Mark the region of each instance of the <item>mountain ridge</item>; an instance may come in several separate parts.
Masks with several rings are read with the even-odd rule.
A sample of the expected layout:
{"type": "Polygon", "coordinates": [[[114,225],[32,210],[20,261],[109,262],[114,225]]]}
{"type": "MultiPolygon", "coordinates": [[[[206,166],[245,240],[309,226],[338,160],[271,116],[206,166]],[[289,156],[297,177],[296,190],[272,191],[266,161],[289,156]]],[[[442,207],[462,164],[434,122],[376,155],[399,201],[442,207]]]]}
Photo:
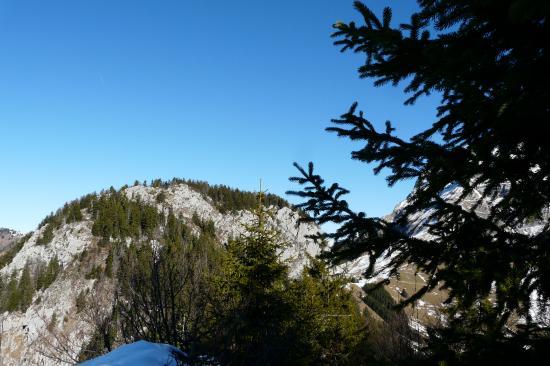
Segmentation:
{"type": "MultiPolygon", "coordinates": [[[[205,187],[203,183],[198,187],[179,180],[167,183],[156,181],[149,186],[138,184],[123,187],[117,191],[112,188],[68,203],[54,214],[47,217],[36,230],[19,242],[20,247],[9,262],[0,269],[0,273],[5,280],[21,278],[28,267],[36,274],[51,263],[57,263],[58,270],[52,282],[34,292],[27,307],[2,313],[4,333],[1,345],[4,365],[17,365],[22,362],[48,365],[71,364],[77,361],[80,351],[93,335],[94,329],[78,310],[78,297],[85,293],[101,306],[108,306],[115,291],[107,285],[97,289],[98,274],[105,271],[111,247],[116,241],[128,246],[132,241],[150,240],[151,245],[159,245],[169,217],[175,217],[190,227],[192,234],[199,233],[202,224],[211,225],[219,242],[223,244],[244,232],[244,225],[252,223],[254,215],[249,209],[239,209],[248,205],[256,194],[217,186],[209,192],[227,195],[216,199],[199,190],[205,187]],[[124,203],[133,207],[142,207],[143,215],[152,214],[155,224],[149,238],[142,227],[138,236],[120,237],[119,233],[111,232],[107,238],[103,237],[104,229],[98,220],[103,213],[101,204],[124,203]]],[[[268,223],[282,232],[283,239],[290,244],[280,256],[289,263],[291,274],[297,275],[308,259],[308,255],[318,255],[319,248],[308,236],[318,233],[319,228],[312,224],[299,223],[300,213],[292,209],[288,203],[271,195],[269,202],[273,214],[268,223]]]]}
{"type": "MultiPolygon", "coordinates": [[[[36,291],[29,306],[22,311],[5,312],[2,317],[7,332],[2,343],[2,354],[6,354],[4,364],[15,365],[22,359],[46,365],[74,363],[81,349],[93,334],[93,328],[78,312],[78,299],[84,293],[88,294],[101,306],[109,306],[115,289],[108,286],[97,288],[98,272],[105,272],[112,243],[118,241],[125,245],[149,235],[141,228],[137,237],[120,233],[130,228],[110,228],[100,223],[101,205],[108,206],[119,201],[136,208],[142,207],[144,216],[151,210],[161,221],[173,216],[186,223],[194,236],[199,234],[204,225],[211,225],[221,245],[244,232],[244,227],[253,221],[254,193],[235,190],[225,186],[208,186],[205,182],[191,183],[180,179],[170,182],[155,181],[150,185],[136,184],[85,196],[69,203],[41,223],[38,229],[24,237],[20,234],[11,245],[11,259],[0,270],[0,274],[5,278],[21,276],[26,266],[45,266],[47,262],[56,262],[60,268],[58,276],[47,286],[36,291]],[[61,340],[71,345],[57,355],[46,354],[61,340]],[[44,343],[52,333],[57,336],[44,343]]],[[[319,232],[320,228],[313,224],[301,222],[302,213],[294,209],[284,199],[272,195],[269,202],[273,213],[269,224],[281,231],[284,240],[290,244],[282,255],[282,259],[288,261],[292,275],[297,275],[310,257],[319,254],[321,249],[308,237],[319,232]]],[[[447,293],[438,289],[429,293],[408,311],[410,327],[421,333],[425,333],[425,325],[441,322],[441,311],[447,293]]],[[[402,266],[399,279],[391,279],[386,289],[396,302],[407,297],[426,282],[425,277],[411,266],[402,266]]],[[[427,228],[431,218],[430,210],[409,216],[410,224],[404,229],[409,235],[432,240],[427,228]]],[[[367,255],[341,266],[340,271],[359,279],[370,262],[367,255]]],[[[484,215],[500,198],[475,205],[476,197],[466,197],[460,204],[466,209],[476,209],[476,214],[484,215]]],[[[463,192],[459,185],[450,185],[440,193],[448,202],[456,202],[463,192]]],[[[548,212],[544,211],[542,220],[535,220],[519,228],[528,233],[536,233],[548,218],[548,212]]],[[[384,220],[393,221],[409,203],[404,199],[384,220]]],[[[162,225],[151,229],[158,239],[166,228],[162,225]]],[[[361,280],[354,283],[360,287],[366,287],[369,281],[361,280]]],[[[375,280],[383,279],[388,274],[380,270],[375,280]]],[[[151,245],[161,245],[160,241],[151,237],[151,245]]],[[[381,268],[391,258],[386,258],[377,267],[381,268]]]]}

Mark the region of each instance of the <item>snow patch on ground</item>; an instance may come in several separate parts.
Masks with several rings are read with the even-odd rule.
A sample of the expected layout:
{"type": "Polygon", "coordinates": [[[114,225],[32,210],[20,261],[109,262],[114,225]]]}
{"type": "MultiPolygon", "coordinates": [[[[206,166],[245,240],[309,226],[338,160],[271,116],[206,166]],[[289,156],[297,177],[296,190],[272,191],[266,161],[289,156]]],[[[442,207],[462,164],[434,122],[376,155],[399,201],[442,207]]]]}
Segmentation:
{"type": "Polygon", "coordinates": [[[174,355],[185,358],[185,353],[170,345],[164,344],[152,343],[144,341],[139,341],[134,343],[123,345],[107,354],[81,364],[81,366],[177,366],[177,362],[174,355]]]}
{"type": "Polygon", "coordinates": [[[409,324],[410,328],[415,330],[422,335],[426,337],[428,336],[427,328],[419,322],[416,320],[412,318],[409,319],[409,324]]]}
{"type": "Polygon", "coordinates": [[[367,283],[374,283],[389,277],[389,270],[386,268],[389,264],[393,257],[389,255],[382,255],[375,264],[373,274],[370,278],[366,279],[363,276],[370,264],[370,258],[367,254],[357,258],[338,267],[338,272],[346,274],[354,278],[359,279],[357,283],[358,285],[363,286],[367,283]]]}

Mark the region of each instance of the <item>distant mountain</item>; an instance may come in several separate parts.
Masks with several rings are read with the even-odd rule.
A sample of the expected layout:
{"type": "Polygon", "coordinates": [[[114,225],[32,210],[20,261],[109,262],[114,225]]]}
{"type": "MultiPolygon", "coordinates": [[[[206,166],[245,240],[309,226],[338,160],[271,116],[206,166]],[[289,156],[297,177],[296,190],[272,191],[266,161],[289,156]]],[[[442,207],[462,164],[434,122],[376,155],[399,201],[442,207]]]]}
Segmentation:
{"type": "MultiPolygon", "coordinates": [[[[423,333],[424,325],[441,323],[441,310],[447,297],[445,290],[434,289],[417,302],[416,307],[407,309],[412,327],[423,333]]],[[[409,296],[426,284],[427,276],[420,272],[412,265],[405,265],[400,268],[400,279],[391,278],[389,283],[385,288],[397,302],[409,296]]],[[[464,210],[473,211],[480,217],[487,217],[491,208],[504,198],[509,188],[506,184],[503,184],[495,196],[491,198],[483,197],[484,186],[480,186],[461,200],[459,204],[464,210]]],[[[434,210],[430,209],[413,213],[407,219],[408,224],[402,228],[403,232],[413,237],[426,240],[438,239],[429,234],[428,225],[433,219],[434,210]]],[[[359,285],[363,286],[367,281],[362,279],[362,275],[369,265],[370,259],[368,255],[364,255],[342,266],[344,270],[357,280],[359,285]]],[[[528,235],[537,235],[550,220],[550,208],[546,208],[542,213],[542,219],[529,220],[513,230],[528,235]]],[[[462,196],[465,189],[457,184],[450,184],[439,194],[446,202],[457,203],[462,196]]],[[[411,203],[406,199],[395,207],[391,213],[383,218],[390,223],[403,214],[405,208],[411,203]]],[[[391,258],[385,257],[375,267],[376,276],[369,281],[374,282],[388,277],[388,273],[382,269],[391,258]]],[[[550,318],[550,314],[530,314],[535,321],[545,322],[550,318]]],[[[535,304],[534,309],[541,308],[535,304]]],[[[534,294],[533,301],[536,297],[534,294]]]]}
{"type": "Polygon", "coordinates": [[[12,244],[18,240],[21,236],[22,238],[22,234],[14,230],[5,228],[0,228],[0,255],[2,255],[2,253],[10,248],[12,244]]]}

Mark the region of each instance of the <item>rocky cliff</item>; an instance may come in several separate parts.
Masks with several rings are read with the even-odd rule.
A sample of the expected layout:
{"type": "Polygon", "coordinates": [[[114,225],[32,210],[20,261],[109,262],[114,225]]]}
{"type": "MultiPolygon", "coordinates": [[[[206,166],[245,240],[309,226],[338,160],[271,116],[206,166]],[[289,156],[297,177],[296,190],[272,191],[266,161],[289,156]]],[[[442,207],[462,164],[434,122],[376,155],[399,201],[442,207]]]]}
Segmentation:
{"type": "MultiPolygon", "coordinates": [[[[108,307],[113,295],[114,287],[109,285],[95,286],[97,280],[89,275],[91,269],[104,265],[108,254],[108,247],[99,235],[94,235],[94,216],[90,209],[73,205],[60,210],[57,215],[47,220],[34,232],[19,241],[17,251],[11,254],[11,260],[0,269],[0,274],[5,281],[20,278],[26,268],[43,268],[54,260],[59,264],[59,273],[51,284],[34,292],[30,305],[22,311],[17,309],[3,313],[0,320],[3,328],[0,347],[3,365],[61,365],[74,363],[82,347],[89,339],[93,331],[87,312],[80,312],[78,308],[78,297],[84,290],[100,306],[108,307]],[[80,212],[67,214],[76,206],[80,212]]],[[[129,200],[153,207],[161,215],[172,214],[185,222],[193,230],[198,230],[194,221],[198,219],[213,223],[218,241],[221,245],[229,239],[242,233],[245,225],[253,220],[253,213],[247,209],[233,210],[222,210],[212,198],[183,182],[153,187],[141,185],[125,187],[115,194],[124,195],[129,200]]],[[[289,245],[281,256],[288,261],[293,274],[298,273],[307,260],[307,255],[316,255],[319,249],[307,236],[317,233],[319,229],[315,225],[298,223],[299,213],[288,207],[272,207],[273,214],[268,223],[280,231],[284,239],[289,245]]],[[[111,190],[92,196],[96,199],[115,193],[111,190]]],[[[128,243],[135,239],[122,238],[128,243]]],[[[156,230],[163,231],[163,224],[156,230]]]]}

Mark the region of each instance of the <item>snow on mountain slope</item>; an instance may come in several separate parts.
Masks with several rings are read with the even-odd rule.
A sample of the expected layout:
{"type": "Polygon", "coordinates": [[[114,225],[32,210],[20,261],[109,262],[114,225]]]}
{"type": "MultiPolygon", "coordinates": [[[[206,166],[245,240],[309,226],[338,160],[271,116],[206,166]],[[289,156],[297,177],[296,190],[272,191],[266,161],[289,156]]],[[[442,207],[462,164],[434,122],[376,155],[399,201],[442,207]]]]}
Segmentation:
{"type": "MultiPolygon", "coordinates": [[[[484,185],[459,200],[465,190],[457,184],[450,184],[440,192],[440,196],[446,201],[452,203],[458,203],[464,210],[473,211],[480,217],[487,217],[492,207],[502,200],[509,188],[507,184],[502,185],[494,198],[483,197],[484,185]]],[[[400,279],[392,278],[386,288],[396,301],[404,300],[404,293],[410,295],[425,284],[426,280],[421,273],[417,273],[415,265],[404,265],[399,269],[400,279]]],[[[437,289],[429,292],[416,304],[416,308],[409,312],[410,317],[413,312],[417,318],[420,312],[420,319],[416,319],[415,327],[419,324],[428,324],[433,321],[438,322],[443,321],[439,310],[443,305],[446,295],[444,291],[437,289]]],[[[362,275],[369,266],[370,260],[368,254],[342,265],[342,270],[357,280],[357,284],[361,286],[368,282],[377,282],[388,277],[389,271],[384,268],[389,262],[391,258],[387,256],[382,258],[376,263],[374,277],[365,280],[362,275]]],[[[408,225],[403,228],[404,232],[413,237],[425,240],[436,240],[438,239],[429,233],[428,225],[433,219],[434,209],[429,209],[422,211],[416,212],[408,216],[408,225]]],[[[546,208],[542,213],[542,219],[529,221],[512,230],[531,236],[540,233],[550,219],[550,208],[546,208]]],[[[532,293],[531,300],[534,310],[530,313],[534,320],[546,324],[550,323],[550,314],[544,314],[540,311],[544,306],[538,303],[536,293],[532,293]]],[[[384,217],[385,221],[392,222],[410,204],[408,200],[404,200],[395,207],[391,214],[384,217]]]]}
{"type": "MultiPolygon", "coordinates": [[[[464,197],[459,203],[462,208],[469,211],[475,208],[475,213],[480,217],[487,217],[491,208],[501,201],[508,189],[508,185],[502,185],[496,197],[492,199],[486,197],[482,198],[481,202],[478,202],[482,195],[484,187],[480,187],[464,197]]],[[[428,229],[428,225],[433,219],[432,217],[436,209],[428,209],[410,214],[407,219],[408,223],[402,230],[412,237],[425,240],[437,240],[437,238],[430,234],[428,229]]],[[[524,233],[528,235],[535,235],[542,230],[545,224],[550,217],[548,209],[543,212],[543,219],[540,221],[533,221],[515,229],[516,231],[524,233]]],[[[360,277],[365,271],[369,264],[369,257],[366,255],[346,264],[346,269],[350,275],[360,277]]],[[[446,188],[441,191],[440,196],[446,201],[452,203],[458,202],[464,191],[462,187],[456,184],[449,184],[446,188]]],[[[406,199],[399,203],[390,214],[384,217],[386,221],[391,222],[411,203],[406,199]]],[[[375,266],[377,275],[371,281],[375,281],[386,277],[388,272],[381,269],[389,262],[390,258],[386,257],[380,260],[375,266]]]]}
{"type": "MultiPolygon", "coordinates": [[[[0,322],[4,324],[0,352],[4,365],[65,365],[74,364],[83,345],[87,343],[93,332],[92,323],[77,308],[77,298],[81,292],[86,291],[102,306],[108,306],[115,289],[96,290],[94,286],[95,280],[85,276],[93,266],[104,264],[109,250],[98,245],[100,239],[92,234],[92,217],[86,210],[82,210],[83,220],[70,223],[63,222],[53,233],[53,239],[47,244],[39,244],[38,239],[43,236],[46,226],[41,227],[31,234],[11,261],[0,269],[0,274],[7,279],[13,274],[19,278],[26,264],[46,263],[57,256],[62,272],[48,288],[35,292],[31,304],[24,312],[16,311],[0,314],[0,322]],[[84,258],[86,253],[95,253],[84,258]]],[[[192,218],[194,214],[203,220],[213,220],[220,243],[243,232],[245,224],[252,222],[253,214],[245,210],[223,213],[218,210],[210,198],[199,193],[182,182],[163,188],[149,187],[138,185],[123,190],[128,198],[148,203],[167,214],[171,209],[177,216],[181,216],[193,229],[192,218]],[[157,202],[157,197],[162,191],[166,197],[162,202],[157,202]]],[[[288,259],[293,274],[297,274],[306,262],[307,255],[316,255],[320,249],[306,236],[318,233],[318,227],[312,224],[298,224],[299,214],[288,208],[274,209],[274,217],[269,223],[281,231],[283,238],[290,244],[281,257],[288,259]]]]}

